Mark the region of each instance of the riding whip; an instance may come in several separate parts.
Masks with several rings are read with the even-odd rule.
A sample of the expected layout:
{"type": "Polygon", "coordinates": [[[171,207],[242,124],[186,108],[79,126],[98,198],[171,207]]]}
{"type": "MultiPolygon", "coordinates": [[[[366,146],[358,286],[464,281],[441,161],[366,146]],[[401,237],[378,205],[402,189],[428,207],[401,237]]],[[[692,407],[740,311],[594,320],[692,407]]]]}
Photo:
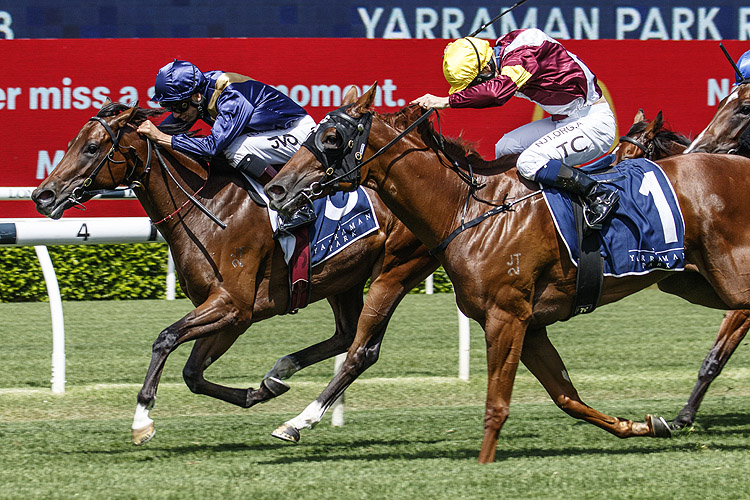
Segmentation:
{"type": "Polygon", "coordinates": [[[724,54],[734,69],[738,78],[742,80],[744,77],[736,64],[722,43],[719,44],[719,45],[724,54]]]}
{"type": "Polygon", "coordinates": [[[527,1],[528,0],[520,0],[512,6],[506,10],[502,12],[490,21],[487,23],[483,24],[480,28],[476,30],[472,33],[467,36],[471,37],[475,37],[479,33],[491,25],[501,17],[510,12],[527,1]]]}

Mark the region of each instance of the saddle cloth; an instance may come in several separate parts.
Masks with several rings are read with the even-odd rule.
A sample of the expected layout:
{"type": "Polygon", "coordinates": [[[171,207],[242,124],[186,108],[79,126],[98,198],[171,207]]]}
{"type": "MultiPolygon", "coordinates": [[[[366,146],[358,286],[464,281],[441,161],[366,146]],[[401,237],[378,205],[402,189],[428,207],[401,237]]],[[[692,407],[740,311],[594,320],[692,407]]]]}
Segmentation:
{"type": "MultiPolygon", "coordinates": [[[[604,263],[604,276],[620,276],[645,274],[656,269],[669,270],[683,270],[685,265],[684,256],[684,222],[679,205],[671,184],[657,163],[644,159],[627,160],[613,167],[609,166],[612,160],[611,154],[595,164],[583,168],[598,181],[604,181],[618,190],[620,201],[614,214],[604,222],[599,237],[604,263]],[[608,169],[601,173],[602,168],[608,169]]],[[[543,185],[543,194],[559,233],[563,238],[572,262],[577,265],[579,253],[570,194],[543,185]]]]}
{"type": "MultiPolygon", "coordinates": [[[[326,261],[356,241],[369,235],[379,229],[379,224],[374,212],[371,199],[364,188],[360,187],[355,191],[346,193],[342,192],[314,201],[313,205],[317,217],[314,223],[309,226],[310,263],[311,267],[326,261]]],[[[266,203],[269,214],[269,219],[274,233],[278,228],[278,213],[270,208],[269,200],[260,184],[251,178],[247,180],[266,203]]],[[[296,239],[293,235],[282,234],[277,238],[284,252],[285,262],[289,264],[295,249],[296,239]]]]}

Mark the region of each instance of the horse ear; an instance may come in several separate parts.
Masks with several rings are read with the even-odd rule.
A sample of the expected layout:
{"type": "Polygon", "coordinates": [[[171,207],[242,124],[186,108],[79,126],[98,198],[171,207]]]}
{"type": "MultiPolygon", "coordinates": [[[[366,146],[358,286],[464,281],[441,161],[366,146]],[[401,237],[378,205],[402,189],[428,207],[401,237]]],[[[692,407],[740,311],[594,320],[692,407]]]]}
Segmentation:
{"type": "Polygon", "coordinates": [[[644,131],[646,137],[650,140],[654,138],[658,133],[661,129],[663,124],[663,120],[662,111],[659,112],[653,121],[651,121],[644,131]]]}
{"type": "Polygon", "coordinates": [[[112,104],[112,102],[110,98],[108,96],[103,103],[101,108],[99,109],[103,109],[106,106],[112,104]]]}
{"type": "Polygon", "coordinates": [[[364,113],[372,107],[377,90],[378,84],[376,80],[368,91],[359,98],[356,103],[354,111],[360,113],[364,113]]]}
{"type": "Polygon", "coordinates": [[[359,96],[359,92],[356,86],[352,85],[346,93],[342,101],[342,105],[347,105],[351,104],[355,102],[359,96]]]}
{"type": "Polygon", "coordinates": [[[640,122],[645,121],[645,115],[643,110],[641,109],[639,109],[635,116],[633,124],[639,123],[640,122]]]}
{"type": "Polygon", "coordinates": [[[129,123],[135,116],[138,109],[137,104],[126,111],[125,111],[117,115],[115,122],[121,127],[129,123]]]}

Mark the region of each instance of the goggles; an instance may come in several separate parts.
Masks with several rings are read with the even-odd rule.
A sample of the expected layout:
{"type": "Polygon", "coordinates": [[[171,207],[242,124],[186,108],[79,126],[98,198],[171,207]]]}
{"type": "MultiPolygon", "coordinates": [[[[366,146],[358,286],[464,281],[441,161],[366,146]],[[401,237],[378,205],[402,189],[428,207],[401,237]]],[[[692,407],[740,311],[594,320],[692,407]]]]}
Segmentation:
{"type": "Polygon", "coordinates": [[[191,102],[190,98],[179,101],[173,101],[169,102],[159,103],[163,108],[170,112],[175,113],[184,113],[189,107],[191,102]]]}

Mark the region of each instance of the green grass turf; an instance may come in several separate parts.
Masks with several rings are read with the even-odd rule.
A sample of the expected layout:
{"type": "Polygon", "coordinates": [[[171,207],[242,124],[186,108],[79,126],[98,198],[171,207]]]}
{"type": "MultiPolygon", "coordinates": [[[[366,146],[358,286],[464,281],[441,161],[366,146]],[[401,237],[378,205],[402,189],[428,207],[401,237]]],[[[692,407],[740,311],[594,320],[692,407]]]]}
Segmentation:
{"type": "MultiPolygon", "coordinates": [[[[274,401],[245,410],[189,392],[180,374],[191,345],[180,347],[168,360],[153,413],[157,436],[143,447],[132,447],[129,430],[137,394],[149,361],[151,345],[158,332],[192,308],[187,301],[65,302],[67,370],[66,394],[56,396],[49,391],[51,332],[48,304],[0,304],[0,498],[251,498],[256,499],[399,498],[750,498],[750,483],[746,471],[750,458],[750,386],[746,340],[709,391],[694,428],[667,440],[645,439],[620,440],[591,425],[573,420],[555,407],[537,381],[521,366],[515,386],[510,416],[501,433],[496,463],[484,467],[475,462],[481,442],[486,370],[482,332],[472,323],[471,380],[457,380],[457,316],[451,295],[408,295],[391,322],[379,361],[346,391],[345,426],[332,428],[328,416],[315,429],[303,431],[301,444],[293,446],[269,437],[272,429],[301,411],[322,390],[334,370],[332,360],[307,369],[290,378],[292,390],[274,401]]],[[[672,418],[688,397],[701,362],[712,343],[722,315],[649,289],[590,315],[552,326],[549,332],[585,402],[608,414],[641,420],[646,412],[672,418]]],[[[276,358],[329,336],[334,326],[328,305],[318,302],[294,316],[276,318],[254,325],[206,374],[210,380],[240,387],[256,386],[276,358]]]]}

